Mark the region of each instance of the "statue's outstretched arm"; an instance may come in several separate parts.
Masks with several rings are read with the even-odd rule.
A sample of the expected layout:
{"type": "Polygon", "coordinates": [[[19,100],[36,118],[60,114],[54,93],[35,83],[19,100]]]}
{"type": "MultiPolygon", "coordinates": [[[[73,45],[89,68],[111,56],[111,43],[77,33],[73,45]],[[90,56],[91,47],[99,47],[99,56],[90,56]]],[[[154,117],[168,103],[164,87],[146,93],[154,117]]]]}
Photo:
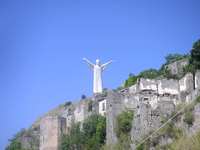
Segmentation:
{"type": "Polygon", "coordinates": [[[111,60],[106,63],[102,65],[101,64],[102,70],[105,70],[106,66],[112,63],[114,61],[112,60],[111,60]]]}
{"type": "Polygon", "coordinates": [[[82,59],[92,68],[94,67],[94,64],[87,59],[85,58],[82,59]]]}

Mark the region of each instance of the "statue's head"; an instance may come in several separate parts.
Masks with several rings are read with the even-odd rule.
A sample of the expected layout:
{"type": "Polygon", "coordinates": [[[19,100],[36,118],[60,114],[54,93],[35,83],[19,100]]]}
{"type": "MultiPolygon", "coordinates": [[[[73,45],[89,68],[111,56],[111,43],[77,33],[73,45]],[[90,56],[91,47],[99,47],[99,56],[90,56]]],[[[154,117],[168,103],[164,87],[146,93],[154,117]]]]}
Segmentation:
{"type": "Polygon", "coordinates": [[[96,59],[96,65],[99,65],[100,67],[100,60],[98,59],[96,59]]]}

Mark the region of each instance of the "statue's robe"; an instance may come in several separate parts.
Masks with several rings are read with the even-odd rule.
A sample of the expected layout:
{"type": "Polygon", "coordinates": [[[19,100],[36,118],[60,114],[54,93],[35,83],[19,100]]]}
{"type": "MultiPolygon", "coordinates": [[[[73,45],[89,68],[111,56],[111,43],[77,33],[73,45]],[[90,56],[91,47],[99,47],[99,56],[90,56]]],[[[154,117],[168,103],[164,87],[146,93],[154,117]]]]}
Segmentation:
{"type": "Polygon", "coordinates": [[[94,65],[93,70],[94,73],[93,90],[94,93],[102,93],[103,89],[102,88],[102,67],[98,65],[94,65]]]}

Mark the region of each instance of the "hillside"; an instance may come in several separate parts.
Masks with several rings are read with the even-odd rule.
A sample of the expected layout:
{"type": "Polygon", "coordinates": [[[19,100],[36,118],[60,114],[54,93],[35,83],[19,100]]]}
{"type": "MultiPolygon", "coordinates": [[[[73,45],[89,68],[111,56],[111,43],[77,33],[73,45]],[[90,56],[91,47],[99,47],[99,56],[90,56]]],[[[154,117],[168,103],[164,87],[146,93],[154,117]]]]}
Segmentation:
{"type": "Polygon", "coordinates": [[[100,94],[95,94],[90,97],[83,97],[79,102],[75,103],[67,102],[48,112],[37,120],[29,129],[24,129],[14,136],[6,150],[95,150],[127,150],[131,149],[144,150],[155,150],[166,149],[177,150],[181,149],[190,150],[198,150],[200,143],[200,41],[196,41],[189,55],[171,54],[166,57],[166,61],[159,70],[154,69],[150,69],[143,71],[137,75],[130,74],[123,86],[113,90],[105,90],[100,94]]]}

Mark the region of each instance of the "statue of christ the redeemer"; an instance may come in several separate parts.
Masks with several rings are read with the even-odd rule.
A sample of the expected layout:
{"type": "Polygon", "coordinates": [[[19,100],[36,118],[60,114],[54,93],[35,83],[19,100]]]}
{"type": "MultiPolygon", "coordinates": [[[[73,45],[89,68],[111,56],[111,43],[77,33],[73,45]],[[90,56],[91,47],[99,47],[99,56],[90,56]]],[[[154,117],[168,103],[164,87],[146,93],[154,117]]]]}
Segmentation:
{"type": "Polygon", "coordinates": [[[93,71],[93,93],[102,93],[103,89],[102,84],[102,72],[105,70],[106,66],[110,64],[111,62],[112,64],[112,60],[106,63],[101,65],[100,60],[98,59],[96,60],[96,64],[91,63],[88,59],[84,58],[82,59],[87,62],[93,71]]]}

